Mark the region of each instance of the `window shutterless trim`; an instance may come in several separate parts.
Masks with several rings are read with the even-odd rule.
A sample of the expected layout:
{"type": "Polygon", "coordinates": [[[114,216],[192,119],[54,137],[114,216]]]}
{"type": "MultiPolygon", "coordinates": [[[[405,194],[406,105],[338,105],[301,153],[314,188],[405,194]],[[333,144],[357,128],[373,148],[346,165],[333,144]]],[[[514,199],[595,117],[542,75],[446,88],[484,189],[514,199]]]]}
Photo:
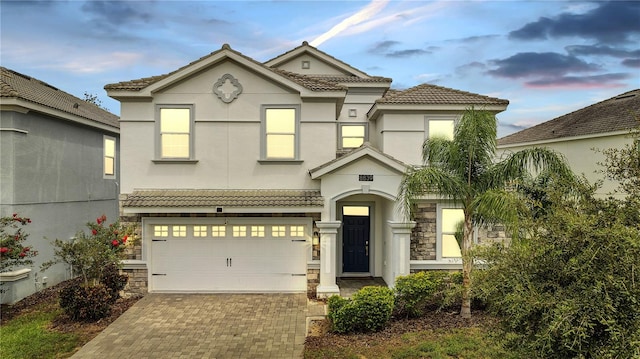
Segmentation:
{"type": "Polygon", "coordinates": [[[117,139],[114,137],[106,135],[103,135],[103,152],[102,165],[103,179],[116,179],[117,163],[117,139]],[[112,174],[107,174],[106,167],[106,158],[111,158],[113,162],[112,165],[112,174]],[[113,156],[107,156],[107,140],[113,141],[113,156]]]}
{"type": "MultiPolygon", "coordinates": [[[[347,149],[348,150],[353,149],[358,147],[343,147],[343,137],[342,132],[343,132],[342,128],[345,126],[364,126],[363,143],[367,142],[369,137],[369,128],[368,123],[360,122],[342,122],[338,124],[338,147],[337,145],[338,150],[343,150],[347,149]]],[[[361,138],[357,137],[350,136],[346,138],[361,138]]]]}
{"type": "Polygon", "coordinates": [[[187,163],[198,162],[195,159],[195,145],[194,140],[195,136],[194,132],[195,128],[195,104],[157,104],[155,108],[155,157],[152,161],[155,163],[187,163]],[[162,138],[161,125],[161,109],[189,109],[189,157],[162,157],[162,143],[161,136],[162,138]]]}
{"type": "MultiPolygon", "coordinates": [[[[295,105],[279,104],[277,105],[261,105],[261,149],[259,163],[275,162],[290,163],[301,162],[300,155],[300,129],[301,105],[295,105]],[[295,119],[294,130],[294,154],[293,158],[281,157],[267,157],[267,138],[266,121],[267,123],[266,112],[270,109],[293,109],[295,113],[294,121],[295,119]]],[[[276,136],[278,133],[274,133],[276,136]]]]}

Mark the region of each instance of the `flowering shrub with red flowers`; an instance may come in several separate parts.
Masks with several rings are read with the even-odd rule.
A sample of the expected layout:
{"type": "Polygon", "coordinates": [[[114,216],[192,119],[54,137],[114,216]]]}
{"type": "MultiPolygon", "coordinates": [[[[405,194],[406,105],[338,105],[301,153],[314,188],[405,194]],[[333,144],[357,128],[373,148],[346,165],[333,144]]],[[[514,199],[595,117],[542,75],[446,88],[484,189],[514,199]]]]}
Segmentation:
{"type": "Polygon", "coordinates": [[[125,245],[134,230],[123,226],[117,221],[107,225],[107,216],[103,215],[86,224],[90,233],[80,232],[71,240],[63,240],[55,239],[54,244],[54,260],[44,263],[41,269],[45,270],[57,263],[66,263],[72,268],[74,275],[78,275],[83,278],[85,285],[94,285],[101,282],[107,267],[113,266],[120,268],[124,253],[125,245]]]}
{"type": "Polygon", "coordinates": [[[15,213],[10,217],[0,217],[0,273],[10,271],[18,267],[32,264],[33,262],[30,258],[36,256],[37,252],[32,247],[23,245],[29,234],[24,232],[23,227],[31,223],[31,219],[19,215],[15,213]]]}
{"type": "Polygon", "coordinates": [[[119,291],[125,287],[128,277],[119,273],[126,243],[133,232],[133,228],[124,227],[117,221],[107,225],[107,216],[103,215],[86,224],[90,232],[80,232],[71,240],[63,240],[55,239],[54,244],[54,260],[44,263],[41,268],[45,270],[57,263],[65,263],[70,266],[78,282],[78,286],[71,286],[62,290],[60,294],[60,306],[73,320],[97,320],[109,314],[110,306],[114,304],[119,296],[119,291]]]}

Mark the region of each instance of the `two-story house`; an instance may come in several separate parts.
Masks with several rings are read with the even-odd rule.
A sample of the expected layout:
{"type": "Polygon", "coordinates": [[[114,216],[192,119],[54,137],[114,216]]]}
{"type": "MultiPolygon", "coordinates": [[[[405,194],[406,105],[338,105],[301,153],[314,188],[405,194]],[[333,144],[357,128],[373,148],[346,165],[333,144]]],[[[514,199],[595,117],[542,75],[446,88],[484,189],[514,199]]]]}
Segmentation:
{"type": "Polygon", "coordinates": [[[70,269],[61,264],[53,266],[43,273],[39,269],[42,263],[53,259],[54,248],[51,242],[55,239],[69,240],[79,231],[86,229],[86,223],[105,213],[111,222],[116,220],[118,215],[119,151],[119,125],[117,116],[93,104],[76,97],[40,80],[1,66],[0,89],[0,215],[11,217],[14,212],[32,219],[32,223],[23,228],[29,235],[27,244],[38,251],[32,267],[16,268],[0,274],[1,303],[13,303],[33,293],[38,289],[56,284],[71,277],[70,269]]]}
{"type": "Polygon", "coordinates": [[[142,248],[136,259],[126,262],[137,290],[201,292],[208,291],[308,291],[322,297],[339,293],[336,277],[381,277],[391,286],[397,276],[424,269],[460,268],[459,249],[451,233],[462,211],[437,197],[425,198],[413,219],[405,219],[396,204],[397,188],[408,165],[421,164],[421,146],[426,137],[440,133],[450,136],[461,113],[471,105],[498,113],[505,110],[509,101],[427,84],[400,91],[390,89],[392,79],[365,73],[305,43],[262,64],[226,46],[168,74],[106,85],[107,94],[121,102],[121,146],[122,160],[121,213],[123,220],[140,223],[142,248]]]}

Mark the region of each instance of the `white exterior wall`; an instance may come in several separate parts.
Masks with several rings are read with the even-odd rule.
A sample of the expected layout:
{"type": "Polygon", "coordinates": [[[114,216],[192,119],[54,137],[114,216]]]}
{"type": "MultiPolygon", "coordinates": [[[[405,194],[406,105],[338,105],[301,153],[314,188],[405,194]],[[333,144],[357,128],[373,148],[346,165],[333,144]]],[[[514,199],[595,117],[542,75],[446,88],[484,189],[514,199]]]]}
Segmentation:
{"type": "Polygon", "coordinates": [[[422,145],[425,139],[425,113],[407,114],[392,114],[385,114],[377,120],[377,130],[380,134],[379,141],[380,150],[393,157],[408,164],[417,165],[422,163],[421,151],[422,145]]]}
{"type": "Polygon", "coordinates": [[[308,170],[335,158],[337,135],[335,116],[335,102],[302,102],[300,96],[280,86],[276,85],[229,61],[167,89],[154,96],[153,102],[122,102],[121,139],[122,193],[129,193],[136,189],[164,188],[168,189],[179,188],[256,189],[315,189],[320,185],[309,178],[308,170]],[[154,163],[156,142],[155,111],[158,104],[193,105],[195,113],[194,136],[194,148],[196,163],[183,164],[169,163],[154,163]],[[261,124],[261,108],[262,104],[277,105],[301,105],[299,138],[301,163],[259,163],[262,143],[261,124]],[[243,92],[231,104],[225,104],[212,93],[213,84],[226,73],[232,74],[243,87],[243,92]]]}
{"type": "Polygon", "coordinates": [[[329,75],[350,75],[334,67],[315,57],[307,54],[302,54],[278,66],[278,68],[286,71],[308,75],[318,74],[329,75]],[[310,66],[308,69],[302,69],[302,61],[308,61],[310,66]]]}
{"type": "Polygon", "coordinates": [[[617,183],[605,179],[603,174],[596,172],[604,168],[597,163],[604,161],[604,156],[594,150],[595,148],[602,150],[610,148],[620,148],[632,142],[630,138],[624,134],[597,137],[569,139],[564,139],[560,141],[540,143],[534,143],[516,146],[500,146],[497,158],[501,158],[505,152],[515,152],[524,148],[539,147],[546,147],[561,153],[565,156],[572,170],[579,175],[584,174],[591,184],[599,180],[604,180],[603,185],[596,193],[599,196],[605,196],[610,193],[617,187],[617,183]]]}

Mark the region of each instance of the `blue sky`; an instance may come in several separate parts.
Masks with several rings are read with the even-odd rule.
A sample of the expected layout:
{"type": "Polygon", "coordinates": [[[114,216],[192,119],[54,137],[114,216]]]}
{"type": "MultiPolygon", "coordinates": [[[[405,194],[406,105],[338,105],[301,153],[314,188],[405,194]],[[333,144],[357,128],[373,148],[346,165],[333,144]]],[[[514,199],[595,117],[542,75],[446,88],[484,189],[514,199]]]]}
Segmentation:
{"type": "Polygon", "coordinates": [[[110,111],[119,114],[119,103],[107,97],[103,88],[105,84],[167,73],[220,48],[224,43],[259,61],[266,61],[307,41],[321,50],[371,75],[392,77],[394,88],[404,89],[424,82],[511,100],[508,109],[499,115],[499,136],[503,136],[625,92],[640,87],[640,2],[633,1],[244,1],[14,1],[0,0],[0,65],[36,78],[81,98],[84,92],[95,94],[110,111]]]}

